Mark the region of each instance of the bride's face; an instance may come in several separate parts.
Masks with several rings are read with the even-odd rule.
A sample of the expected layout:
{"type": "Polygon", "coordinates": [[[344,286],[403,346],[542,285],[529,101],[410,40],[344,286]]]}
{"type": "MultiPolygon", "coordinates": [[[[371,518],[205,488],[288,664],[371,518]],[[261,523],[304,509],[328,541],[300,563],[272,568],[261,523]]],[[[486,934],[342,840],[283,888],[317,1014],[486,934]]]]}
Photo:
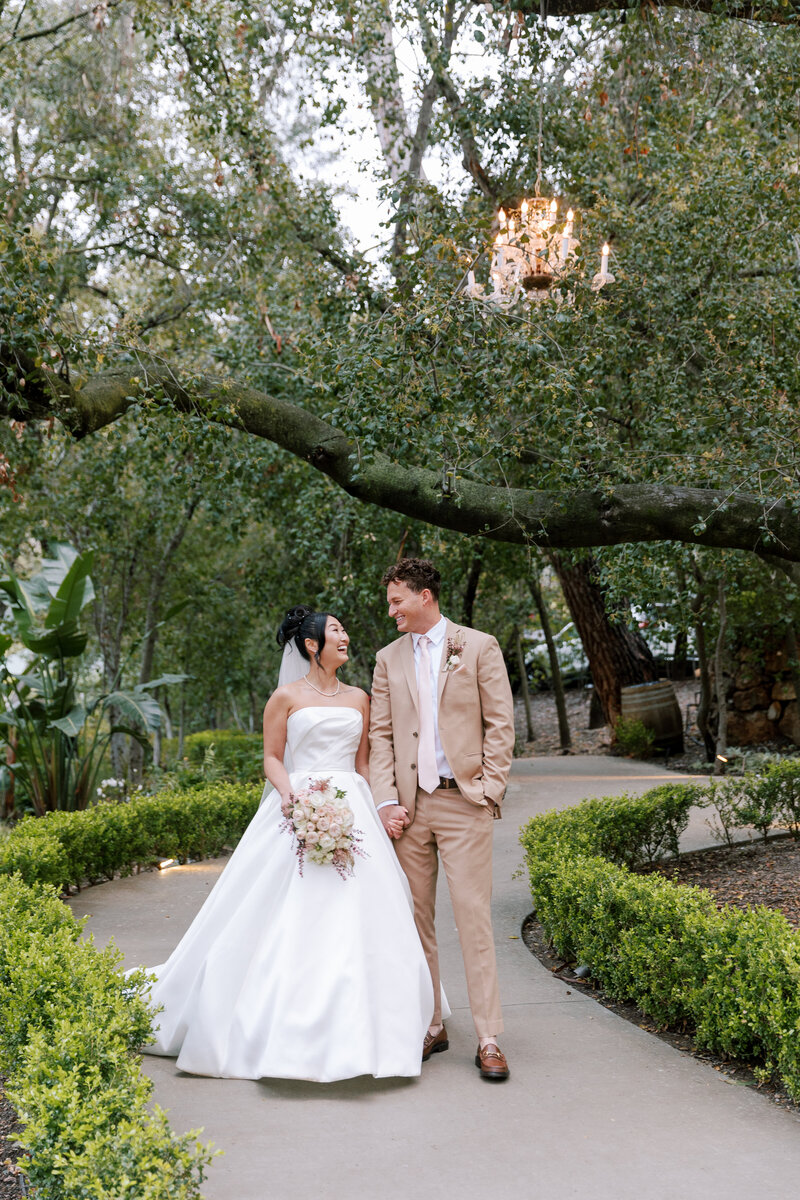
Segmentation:
{"type": "MultiPolygon", "coordinates": [[[[348,653],[349,637],[338,619],[329,615],[326,622],[325,631],[325,640],[320,656],[320,665],[323,669],[334,672],[348,661],[348,653]]],[[[312,658],[317,649],[317,644],[308,639],[306,643],[311,652],[312,658]]]]}

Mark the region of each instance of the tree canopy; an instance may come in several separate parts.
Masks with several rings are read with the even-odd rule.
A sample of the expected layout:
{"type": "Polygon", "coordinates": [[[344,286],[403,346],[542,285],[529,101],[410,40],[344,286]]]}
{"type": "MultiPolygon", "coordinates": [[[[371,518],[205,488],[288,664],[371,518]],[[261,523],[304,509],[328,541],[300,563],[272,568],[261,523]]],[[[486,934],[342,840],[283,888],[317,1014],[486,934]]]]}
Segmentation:
{"type": "Polygon", "coordinates": [[[666,540],[757,551],[800,562],[797,402],[800,236],[796,5],[649,8],[583,15],[592,3],[521,7],[364,1],[358,4],[105,3],[86,10],[40,0],[0,11],[3,121],[0,262],[0,410],[16,424],[2,434],[6,480],[13,485],[19,442],[53,417],[78,440],[108,428],[125,414],[136,424],[178,413],[190,437],[211,422],[252,435],[267,469],[281,446],[354,496],[447,529],[507,542],[561,548],[666,540]],[[462,289],[470,267],[485,278],[497,207],[532,194],[536,185],[578,211],[579,252],[569,298],[500,310],[466,298],[462,289]],[[378,262],[364,258],[339,220],[333,195],[296,160],[298,146],[311,154],[331,130],[346,139],[359,104],[373,123],[382,152],[380,180],[392,216],[378,262]],[[597,296],[589,289],[603,239],[611,240],[615,284],[597,296]]]}

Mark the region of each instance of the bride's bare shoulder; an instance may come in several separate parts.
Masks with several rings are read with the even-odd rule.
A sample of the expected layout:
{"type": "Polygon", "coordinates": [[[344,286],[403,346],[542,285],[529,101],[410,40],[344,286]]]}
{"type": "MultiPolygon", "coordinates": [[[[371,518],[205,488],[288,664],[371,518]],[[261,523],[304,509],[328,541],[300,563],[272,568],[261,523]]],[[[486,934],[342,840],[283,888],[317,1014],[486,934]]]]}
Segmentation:
{"type": "Polygon", "coordinates": [[[350,699],[355,700],[363,704],[369,704],[369,695],[362,689],[353,685],[342,685],[342,692],[348,695],[350,699]]]}
{"type": "Polygon", "coordinates": [[[270,696],[267,702],[267,708],[277,711],[290,708],[296,702],[296,698],[301,694],[301,681],[295,681],[293,682],[279,686],[270,696]]]}

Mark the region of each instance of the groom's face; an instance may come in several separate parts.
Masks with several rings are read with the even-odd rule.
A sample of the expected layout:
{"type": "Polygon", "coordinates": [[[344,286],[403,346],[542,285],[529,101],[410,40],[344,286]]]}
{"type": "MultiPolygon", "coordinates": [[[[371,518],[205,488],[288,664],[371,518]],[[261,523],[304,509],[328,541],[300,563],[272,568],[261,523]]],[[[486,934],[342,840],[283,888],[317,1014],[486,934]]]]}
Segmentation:
{"type": "Polygon", "coordinates": [[[389,615],[395,622],[400,633],[424,633],[436,623],[439,614],[434,613],[435,606],[430,590],[424,589],[420,592],[415,592],[405,582],[397,581],[389,584],[387,591],[387,598],[389,615]]]}

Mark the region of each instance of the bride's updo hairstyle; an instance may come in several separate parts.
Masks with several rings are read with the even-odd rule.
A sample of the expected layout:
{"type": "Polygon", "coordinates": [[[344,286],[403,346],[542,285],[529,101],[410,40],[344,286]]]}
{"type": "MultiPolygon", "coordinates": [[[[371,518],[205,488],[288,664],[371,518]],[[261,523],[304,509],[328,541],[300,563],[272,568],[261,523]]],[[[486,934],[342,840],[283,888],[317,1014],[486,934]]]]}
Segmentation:
{"type": "Polygon", "coordinates": [[[325,643],[325,628],[329,614],[317,612],[307,605],[299,605],[290,609],[279,626],[276,637],[279,646],[283,647],[292,640],[303,658],[310,662],[310,657],[305,644],[305,639],[311,639],[317,642],[318,648],[314,656],[318,664],[321,652],[325,643]]]}

